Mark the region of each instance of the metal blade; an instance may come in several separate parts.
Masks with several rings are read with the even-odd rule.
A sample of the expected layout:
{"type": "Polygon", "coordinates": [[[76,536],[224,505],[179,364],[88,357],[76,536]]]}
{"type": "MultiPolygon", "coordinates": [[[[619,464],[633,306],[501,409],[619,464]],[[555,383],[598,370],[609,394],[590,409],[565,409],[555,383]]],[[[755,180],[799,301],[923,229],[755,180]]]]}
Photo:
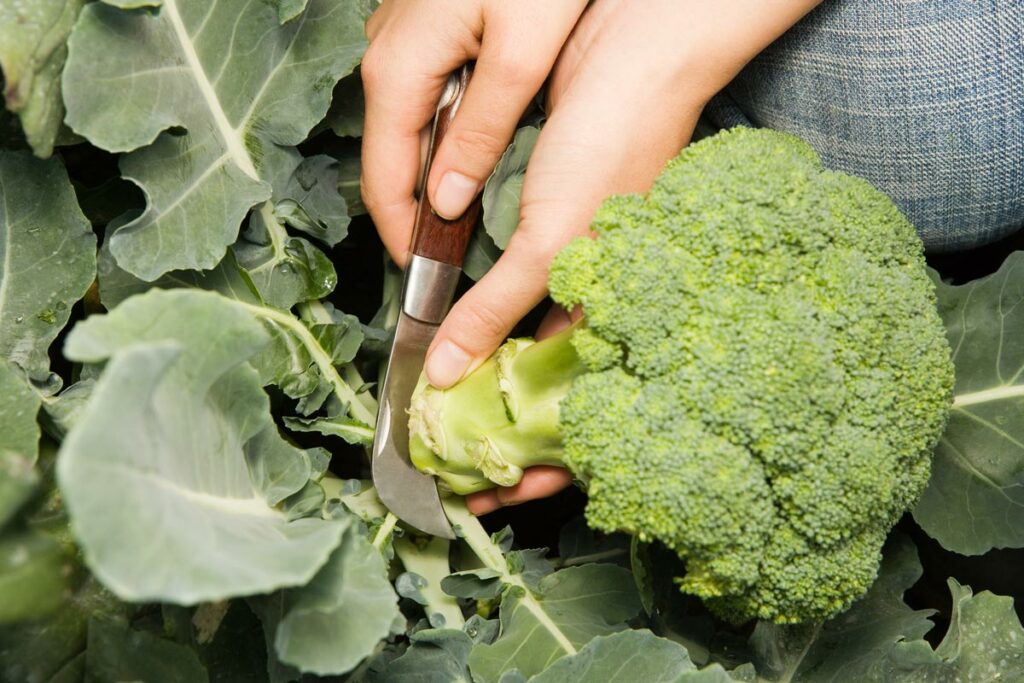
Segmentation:
{"type": "Polygon", "coordinates": [[[434,478],[417,470],[409,459],[408,432],[408,410],[411,396],[423,367],[426,351],[439,326],[420,322],[402,312],[399,319],[381,394],[379,417],[373,448],[372,475],[379,497],[390,510],[402,520],[431,535],[454,539],[454,534],[442,507],[434,478]]]}

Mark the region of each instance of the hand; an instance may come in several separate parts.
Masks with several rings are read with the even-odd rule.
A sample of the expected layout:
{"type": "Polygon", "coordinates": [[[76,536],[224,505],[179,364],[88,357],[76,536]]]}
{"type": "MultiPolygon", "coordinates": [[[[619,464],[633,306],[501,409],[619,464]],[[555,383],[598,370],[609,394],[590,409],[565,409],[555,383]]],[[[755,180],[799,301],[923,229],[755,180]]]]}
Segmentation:
{"type": "Polygon", "coordinates": [[[562,46],[584,8],[586,0],[461,0],[441,3],[436,0],[385,0],[369,19],[366,29],[370,43],[361,65],[366,103],[363,143],[362,190],[364,201],[392,258],[404,268],[415,218],[416,202],[414,195],[420,168],[420,135],[432,118],[449,74],[469,60],[476,60],[475,72],[453,124],[436,153],[426,188],[435,212],[450,219],[461,215],[474,198],[511,140],[518,120],[547,77],[562,46]]]}
{"type": "MultiPolygon", "coordinates": [[[[588,7],[559,56],[548,87],[548,119],[529,163],[522,191],[520,223],[505,252],[489,273],[454,306],[430,348],[426,370],[433,384],[450,385],[489,356],[521,317],[540,301],[546,293],[547,267],[556,252],[575,236],[587,233],[591,217],[603,199],[611,194],[646,191],[665,164],[689,141],[700,113],[710,97],[727,84],[747,62],[817,4],[818,0],[732,0],[727,3],[707,3],[700,0],[597,0],[588,7]]],[[[551,495],[571,483],[571,473],[558,467],[529,468],[518,486],[476,493],[466,500],[473,514],[483,514],[505,505],[551,495]]],[[[570,321],[565,312],[555,308],[540,333],[552,334],[570,321]]]]}

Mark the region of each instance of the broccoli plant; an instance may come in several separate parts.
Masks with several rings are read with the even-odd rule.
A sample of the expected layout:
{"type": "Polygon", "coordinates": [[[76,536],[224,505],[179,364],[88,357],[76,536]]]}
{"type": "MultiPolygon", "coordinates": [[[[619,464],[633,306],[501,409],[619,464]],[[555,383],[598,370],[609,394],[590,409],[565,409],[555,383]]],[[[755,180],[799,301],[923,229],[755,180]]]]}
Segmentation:
{"type": "Polygon", "coordinates": [[[777,132],[737,129],[694,144],[669,164],[648,194],[613,197],[602,206],[592,223],[597,239],[579,239],[564,249],[552,264],[549,282],[553,299],[564,306],[582,305],[585,322],[543,341],[512,339],[475,373],[449,390],[437,390],[422,380],[411,409],[412,457],[417,466],[460,494],[517,483],[528,466],[555,463],[569,468],[588,492],[587,520],[598,531],[622,531],[666,544],[687,563],[681,590],[702,597],[714,612],[734,622],[757,618],[788,622],[826,618],[848,608],[875,580],[887,531],[918,499],[928,481],[932,451],[946,423],[954,381],[950,353],[915,229],[885,195],[859,179],[823,169],[814,151],[799,139],[777,132]]]}

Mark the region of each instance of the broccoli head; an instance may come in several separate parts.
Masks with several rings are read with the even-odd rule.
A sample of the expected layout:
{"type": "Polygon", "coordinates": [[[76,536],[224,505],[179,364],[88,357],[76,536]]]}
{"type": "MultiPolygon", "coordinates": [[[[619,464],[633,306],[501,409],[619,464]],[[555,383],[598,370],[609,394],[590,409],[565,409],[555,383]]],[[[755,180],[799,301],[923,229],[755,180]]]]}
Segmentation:
{"type": "Polygon", "coordinates": [[[550,295],[563,306],[583,305],[584,321],[547,341],[511,340],[492,359],[457,385],[442,392],[422,382],[414,398],[410,424],[412,460],[458,494],[517,482],[528,465],[556,464],[568,467],[588,493],[587,521],[595,530],[625,532],[670,546],[686,564],[681,590],[702,597],[712,610],[733,622],[756,618],[787,622],[827,618],[846,608],[874,582],[886,533],[920,495],[929,478],[930,454],[944,427],[952,397],[953,367],[919,240],[912,226],[886,196],[861,179],[823,169],[813,149],[793,136],[765,130],[735,129],[695,143],[670,162],[647,195],[613,196],[599,209],[593,223],[596,239],[578,239],[561,251],[550,268],[550,295]]]}

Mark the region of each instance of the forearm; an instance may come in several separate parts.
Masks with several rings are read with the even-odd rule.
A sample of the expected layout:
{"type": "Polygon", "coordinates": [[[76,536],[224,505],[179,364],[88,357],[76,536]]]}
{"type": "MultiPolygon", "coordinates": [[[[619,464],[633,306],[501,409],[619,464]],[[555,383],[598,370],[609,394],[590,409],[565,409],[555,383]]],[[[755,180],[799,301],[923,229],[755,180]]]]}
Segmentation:
{"type": "Polygon", "coordinates": [[[681,22],[681,42],[684,46],[681,65],[684,72],[678,75],[694,88],[696,94],[705,101],[724,87],[756,56],[819,4],[822,0],[730,0],[723,2],[710,3],[699,0],[690,0],[684,3],[688,21],[681,22]]]}

